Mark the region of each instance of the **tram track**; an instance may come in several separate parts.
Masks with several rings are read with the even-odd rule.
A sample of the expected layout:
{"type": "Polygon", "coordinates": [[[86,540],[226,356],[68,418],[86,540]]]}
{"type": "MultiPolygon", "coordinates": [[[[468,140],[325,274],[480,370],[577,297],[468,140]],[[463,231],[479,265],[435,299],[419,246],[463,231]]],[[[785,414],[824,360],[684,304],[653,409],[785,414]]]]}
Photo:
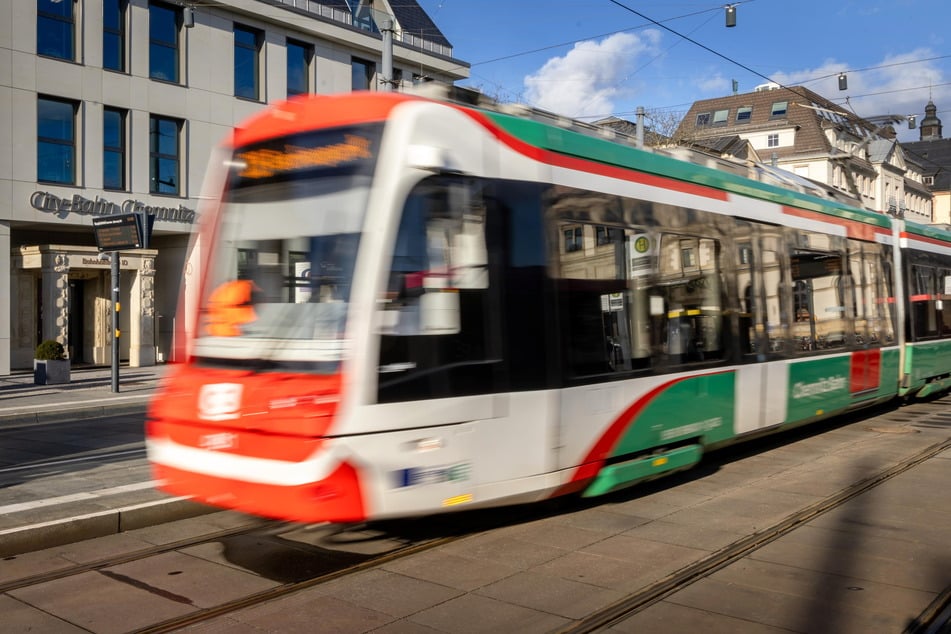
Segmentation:
{"type": "MultiPolygon", "coordinates": [[[[505,520],[478,515],[466,522],[435,522],[373,525],[336,528],[322,525],[308,527],[264,520],[190,538],[0,584],[0,594],[93,571],[159,595],[162,588],[148,585],[147,580],[110,569],[173,551],[183,551],[206,545],[206,554],[192,552],[198,557],[207,557],[208,544],[236,550],[254,542],[282,543],[297,555],[320,560],[318,575],[305,565],[296,571],[302,578],[289,580],[269,575],[253,565],[246,570],[276,581],[279,585],[207,606],[191,604],[189,613],[129,629],[132,633],[171,632],[218,619],[298,593],[431,550],[500,526],[517,523],[510,511],[505,520]],[[312,541],[301,536],[307,533],[322,536],[321,546],[334,542],[341,550],[312,547],[312,541]],[[349,547],[360,540],[386,542],[373,547],[378,551],[367,556],[366,549],[349,547]]],[[[601,610],[575,620],[558,633],[602,631],[742,559],[813,520],[951,448],[951,438],[930,445],[909,456],[787,516],[768,527],[747,536],[628,595],[601,610]]],[[[951,425],[951,416],[945,406],[924,403],[898,408],[889,408],[872,418],[857,418],[843,424],[859,423],[872,433],[909,433],[951,425]]],[[[915,621],[916,630],[906,630],[906,634],[935,634],[946,631],[933,626],[947,620],[951,598],[946,590],[915,621]]],[[[763,450],[759,441],[712,453],[710,465],[728,463],[763,450]]],[[[535,520],[552,510],[531,506],[526,519],[535,520]]],[[[814,428],[789,432],[794,436],[820,434],[824,431],[814,428]]],[[[762,445],[780,443],[778,438],[764,438],[762,445]]],[[[230,565],[241,568],[244,563],[224,557],[230,565]]],[[[260,557],[273,556],[273,551],[261,548],[260,557]]],[[[781,444],[791,441],[788,433],[781,444]]]]}
{"type": "MultiPolygon", "coordinates": [[[[59,580],[89,572],[102,570],[110,567],[142,560],[162,554],[190,547],[217,541],[226,538],[274,529],[278,529],[286,524],[282,522],[250,518],[250,523],[175,541],[118,555],[114,555],[60,569],[28,576],[0,583],[0,594],[27,587],[59,580]]],[[[17,556],[7,558],[12,559],[17,556]]]]}
{"type": "MultiPolygon", "coordinates": [[[[706,557],[687,566],[627,596],[602,610],[595,612],[563,629],[558,630],[558,634],[583,634],[604,630],[730,565],[746,557],[783,536],[788,534],[810,521],[836,508],[950,448],[950,439],[933,445],[880,472],[862,480],[832,495],[802,509],[773,525],[732,543],[706,557]]],[[[919,628],[916,632],[933,631],[927,628],[930,623],[940,620],[941,615],[951,611],[951,596],[947,591],[918,618],[919,628]]]]}
{"type": "Polygon", "coordinates": [[[383,565],[390,562],[417,554],[462,539],[466,535],[455,535],[447,537],[437,538],[408,545],[386,554],[374,557],[364,562],[343,568],[330,573],[304,580],[285,584],[257,593],[182,616],[171,619],[134,631],[130,634],[157,634],[176,631],[182,628],[200,623],[244,609],[272,601],[340,578],[383,565]]]}

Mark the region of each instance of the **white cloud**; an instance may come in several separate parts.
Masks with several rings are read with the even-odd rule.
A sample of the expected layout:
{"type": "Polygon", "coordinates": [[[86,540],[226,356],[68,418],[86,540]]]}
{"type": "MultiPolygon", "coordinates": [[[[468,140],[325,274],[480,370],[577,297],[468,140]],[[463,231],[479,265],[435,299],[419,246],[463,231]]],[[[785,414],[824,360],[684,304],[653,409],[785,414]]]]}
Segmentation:
{"type": "MultiPolygon", "coordinates": [[[[926,48],[921,48],[900,54],[891,55],[868,66],[869,70],[856,69],[850,72],[848,63],[829,60],[817,68],[800,70],[792,73],[775,73],[774,79],[787,86],[802,85],[852,111],[863,118],[873,118],[880,115],[917,115],[919,121],[923,118],[925,105],[931,97],[939,105],[951,101],[951,90],[936,60],[922,62],[938,55],[934,51],[926,48]],[[838,75],[845,71],[848,87],[844,92],[838,89],[838,75]]],[[[895,127],[901,141],[917,140],[919,136],[918,130],[908,130],[907,124],[895,127]]]]}
{"type": "Polygon", "coordinates": [[[623,95],[628,88],[625,83],[637,65],[638,58],[655,52],[661,34],[655,30],[645,30],[637,35],[629,33],[617,33],[598,41],[589,40],[577,43],[565,56],[549,59],[538,71],[524,78],[526,100],[533,106],[571,117],[597,116],[613,112],[615,101],[623,95]]]}

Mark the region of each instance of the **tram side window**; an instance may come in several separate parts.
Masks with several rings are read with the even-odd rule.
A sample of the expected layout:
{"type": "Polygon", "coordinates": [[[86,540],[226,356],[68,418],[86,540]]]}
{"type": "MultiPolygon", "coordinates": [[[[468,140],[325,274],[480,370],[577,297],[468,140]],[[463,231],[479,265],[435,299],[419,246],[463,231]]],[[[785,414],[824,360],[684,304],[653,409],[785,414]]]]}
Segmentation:
{"type": "Polygon", "coordinates": [[[855,343],[859,345],[866,344],[874,345],[893,340],[893,332],[888,284],[883,268],[881,244],[863,244],[852,241],[850,246],[849,262],[851,279],[855,286],[854,325],[855,343]]]}
{"type": "Polygon", "coordinates": [[[909,300],[914,339],[933,337],[938,335],[938,326],[936,308],[936,295],[935,268],[916,264],[911,266],[911,292],[909,300]]]}
{"type": "Polygon", "coordinates": [[[843,275],[842,258],[838,252],[805,251],[796,249],[791,255],[794,321],[791,330],[800,351],[845,347],[847,343],[848,323],[846,305],[853,303],[850,297],[853,291],[843,275]]]}
{"type": "Polygon", "coordinates": [[[650,351],[647,316],[644,309],[643,290],[627,276],[628,246],[633,237],[626,230],[602,226],[559,223],[558,234],[577,236],[573,243],[578,248],[569,248],[567,241],[554,266],[564,353],[568,374],[572,376],[590,376],[638,369],[649,366],[650,351]]]}
{"type": "Polygon", "coordinates": [[[665,362],[674,364],[718,360],[725,357],[723,311],[721,248],[718,240],[673,234],[663,234],[661,238],[655,282],[649,292],[649,307],[654,326],[655,350],[665,362]]]}
{"type": "Polygon", "coordinates": [[[739,293],[739,335],[740,353],[746,355],[756,352],[756,324],[761,323],[758,309],[755,302],[754,279],[754,266],[753,249],[750,236],[746,233],[749,229],[748,225],[738,225],[738,231],[744,231],[744,235],[738,237],[736,271],[737,281],[736,288],[739,293]]]}
{"type": "Polygon", "coordinates": [[[420,182],[409,195],[404,206],[385,288],[378,302],[380,314],[379,400],[389,402],[488,392],[494,390],[493,367],[499,360],[497,345],[499,335],[492,327],[485,209],[479,187],[471,180],[454,177],[434,177],[420,182]]]}
{"type": "Polygon", "coordinates": [[[946,338],[951,337],[951,270],[944,269],[940,271],[939,284],[939,291],[941,291],[938,302],[938,309],[941,314],[941,337],[946,338]]]}
{"type": "Polygon", "coordinates": [[[760,265],[762,272],[762,292],[765,303],[765,310],[763,315],[769,352],[777,353],[786,350],[787,342],[787,329],[788,325],[783,318],[783,297],[779,290],[782,284],[783,276],[782,260],[780,255],[782,238],[779,233],[765,233],[760,236],[760,265]]]}

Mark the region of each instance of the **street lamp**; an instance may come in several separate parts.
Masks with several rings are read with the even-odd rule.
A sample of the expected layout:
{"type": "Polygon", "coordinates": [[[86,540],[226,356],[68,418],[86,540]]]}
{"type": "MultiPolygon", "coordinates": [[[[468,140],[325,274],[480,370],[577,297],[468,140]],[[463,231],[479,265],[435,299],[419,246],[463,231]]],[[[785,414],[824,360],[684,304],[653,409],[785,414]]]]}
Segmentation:
{"type": "Polygon", "coordinates": [[[725,23],[726,27],[736,27],[736,9],[735,5],[725,5],[725,23]]]}

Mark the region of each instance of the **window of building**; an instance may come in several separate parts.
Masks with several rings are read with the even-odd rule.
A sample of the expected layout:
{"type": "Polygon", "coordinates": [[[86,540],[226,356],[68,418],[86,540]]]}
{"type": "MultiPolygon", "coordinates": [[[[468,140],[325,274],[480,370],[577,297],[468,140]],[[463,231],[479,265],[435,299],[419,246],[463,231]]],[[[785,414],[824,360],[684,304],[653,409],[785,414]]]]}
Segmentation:
{"type": "Polygon", "coordinates": [[[150,115],[150,192],[157,194],[179,195],[181,191],[180,183],[181,167],[181,150],[180,137],[183,124],[180,120],[156,115],[150,115]]]}
{"type": "Polygon", "coordinates": [[[618,237],[621,233],[619,229],[598,225],[595,230],[596,238],[596,245],[601,246],[612,243],[617,241],[618,237]]]}
{"type": "Polygon", "coordinates": [[[580,227],[575,227],[564,230],[565,248],[565,253],[577,252],[583,250],[583,229],[580,227]]]}
{"type": "Polygon", "coordinates": [[[710,125],[711,121],[712,114],[709,112],[705,112],[703,113],[699,113],[696,118],[696,126],[701,127],[710,125]]]}
{"type": "Polygon", "coordinates": [[[771,109],[771,118],[780,118],[785,117],[787,113],[788,103],[787,101],[779,101],[773,103],[771,109]]]}
{"type": "Polygon", "coordinates": [[[126,70],[125,52],[126,14],[129,0],[103,0],[103,68],[122,72],[126,70]]]}
{"type": "Polygon", "coordinates": [[[767,147],[773,148],[779,146],[779,133],[772,133],[767,135],[767,147]]]}
{"type": "Polygon", "coordinates": [[[352,85],[351,87],[353,91],[362,90],[371,90],[372,82],[375,72],[375,65],[373,62],[357,58],[352,58],[352,85]]]}
{"type": "Polygon", "coordinates": [[[235,24],[234,29],[234,84],[235,96],[248,99],[259,100],[261,95],[260,86],[260,56],[263,39],[263,33],[259,30],[235,24]]]}
{"type": "Polygon", "coordinates": [[[287,97],[310,93],[310,83],[309,78],[314,49],[311,45],[288,39],[286,43],[287,65],[287,97]]]}
{"type": "Polygon", "coordinates": [[[715,111],[713,115],[713,126],[721,126],[726,125],[728,118],[729,110],[725,109],[715,111]]]}
{"type": "Polygon", "coordinates": [[[45,182],[68,184],[76,184],[77,115],[79,106],[77,102],[47,97],[39,97],[37,112],[37,180],[45,182]]]}
{"type": "Polygon", "coordinates": [[[736,120],[737,123],[749,123],[751,119],[752,113],[752,107],[747,106],[745,107],[740,107],[737,109],[736,120]]]}
{"type": "Polygon", "coordinates": [[[73,1],[50,0],[37,0],[37,54],[71,61],[75,61],[75,37],[76,29],[74,7],[76,6],[73,1]]]}
{"type": "Polygon", "coordinates": [[[924,176],[923,179],[923,183],[928,186],[933,186],[934,184],[934,177],[932,176],[924,176]]]}
{"type": "Polygon", "coordinates": [[[126,168],[126,129],[127,111],[117,108],[105,107],[103,113],[103,189],[126,190],[126,168]]]}
{"type": "Polygon", "coordinates": [[[160,2],[149,2],[149,31],[150,35],[149,58],[149,76],[153,79],[175,83],[180,83],[180,63],[179,58],[181,11],[178,7],[160,2]]]}

